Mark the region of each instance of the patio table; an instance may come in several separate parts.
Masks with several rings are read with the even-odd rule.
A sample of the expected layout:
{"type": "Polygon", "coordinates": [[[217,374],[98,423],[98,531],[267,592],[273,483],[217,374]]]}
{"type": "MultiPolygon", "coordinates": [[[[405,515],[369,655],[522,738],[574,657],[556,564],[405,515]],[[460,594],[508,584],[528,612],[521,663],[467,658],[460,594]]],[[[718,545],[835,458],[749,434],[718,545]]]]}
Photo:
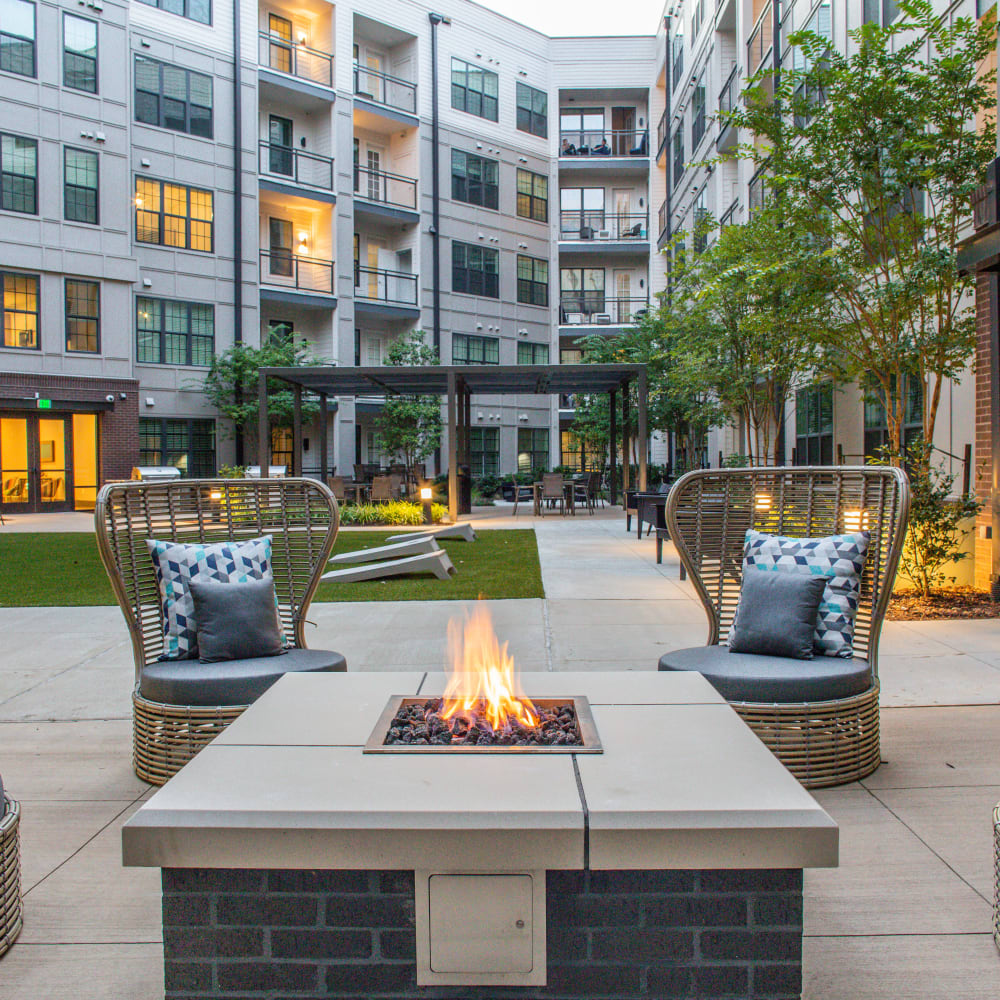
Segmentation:
{"type": "MultiPolygon", "coordinates": [[[[563,491],[566,504],[566,510],[575,516],[575,502],[574,497],[576,484],[574,480],[570,479],[563,481],[563,491]]],[[[534,482],[532,485],[534,497],[534,514],[541,517],[541,506],[542,502],[541,495],[543,484],[542,482],[534,482]]]]}

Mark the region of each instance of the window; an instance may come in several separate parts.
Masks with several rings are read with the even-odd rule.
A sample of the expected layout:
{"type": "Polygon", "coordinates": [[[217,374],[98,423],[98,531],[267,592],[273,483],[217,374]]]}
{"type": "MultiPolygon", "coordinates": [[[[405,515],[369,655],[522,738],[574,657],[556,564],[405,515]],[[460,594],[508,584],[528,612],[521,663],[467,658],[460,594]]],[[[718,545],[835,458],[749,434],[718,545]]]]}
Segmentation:
{"type": "Polygon", "coordinates": [[[74,280],[66,279],[65,286],[66,351],[74,352],[97,353],[99,349],[100,315],[100,286],[98,282],[74,280]]]}
{"type": "Polygon", "coordinates": [[[692,12],[692,40],[696,39],[705,20],[705,0],[695,0],[692,12]]]}
{"type": "Polygon", "coordinates": [[[499,338],[454,333],[452,339],[452,364],[499,364],[499,338]]]}
{"type": "Polygon", "coordinates": [[[545,428],[518,428],[517,440],[518,456],[518,471],[529,472],[535,469],[549,469],[549,430],[545,428]]]}
{"type": "Polygon", "coordinates": [[[672,39],[671,48],[671,52],[672,86],[676,92],[683,70],[684,41],[683,32],[680,27],[672,39]]]}
{"type": "MultiPolygon", "coordinates": [[[[805,30],[832,41],[831,6],[830,2],[824,2],[816,10],[805,26],[805,30]]],[[[800,79],[795,88],[793,100],[810,104],[821,104],[825,101],[822,91],[813,84],[809,86],[806,81],[800,79]]],[[[811,61],[802,48],[797,46],[793,51],[793,69],[798,73],[807,73],[811,68],[811,61]]],[[[795,116],[795,126],[802,129],[808,124],[809,116],[802,113],[801,107],[795,116]]]]}
{"type": "Polygon", "coordinates": [[[694,206],[692,235],[693,247],[695,254],[700,254],[707,249],[709,236],[710,214],[706,204],[706,193],[704,187],[697,198],[694,206]]]}
{"type": "Polygon", "coordinates": [[[496,122],[498,118],[498,75],[494,73],[452,57],[452,73],[451,104],[455,109],[496,122]]]}
{"type": "Polygon", "coordinates": [[[516,85],[516,125],[517,129],[543,138],[547,137],[547,94],[543,91],[519,82],[516,85]]]}
{"type": "Polygon", "coordinates": [[[517,299],[518,303],[540,306],[548,306],[549,263],[547,260],[518,255],[517,260],[517,299]]]}
{"type": "Polygon", "coordinates": [[[136,178],[136,241],[208,252],[213,252],[213,192],[167,182],[136,178]]]}
{"type": "Polygon", "coordinates": [[[996,4],[996,0],[977,0],[976,5],[976,14],[977,18],[981,18],[984,16],[994,8],[996,4]]]}
{"type": "Polygon", "coordinates": [[[683,122],[680,122],[673,135],[673,184],[675,188],[683,176],[685,169],[685,162],[683,132],[683,122]]]}
{"type": "MultiPolygon", "coordinates": [[[[889,440],[886,411],[881,392],[876,388],[871,388],[864,398],[864,449],[866,458],[879,457],[879,449],[889,444],[889,440]]],[[[918,378],[907,376],[902,433],[902,442],[904,449],[923,436],[923,382],[918,378]]]]}
{"type": "Polygon", "coordinates": [[[139,427],[140,465],[171,466],[178,468],[183,476],[191,478],[209,478],[215,475],[215,422],[211,420],[140,418],[139,427]]]}
{"type": "Polygon", "coordinates": [[[98,35],[96,22],[66,13],[64,17],[63,78],[64,86],[97,94],[98,35]]]}
{"type": "Polygon", "coordinates": [[[7,348],[31,349],[37,350],[39,346],[39,277],[35,275],[28,275],[7,272],[2,274],[3,288],[3,346],[7,348]]]}
{"type": "Polygon", "coordinates": [[[549,364],[549,345],[540,343],[528,343],[520,342],[517,346],[517,364],[522,365],[549,364]]]}
{"type": "Polygon", "coordinates": [[[704,135],[706,126],[706,89],[704,73],[695,87],[692,97],[692,151],[696,150],[704,135]]]}
{"type": "Polygon", "coordinates": [[[139,0],[143,3],[204,24],[211,24],[211,0],[139,0]]]}
{"type": "MultiPolygon", "coordinates": [[[[269,320],[268,325],[267,344],[274,345],[279,345],[291,342],[294,338],[294,322],[289,320],[269,320]]],[[[360,337],[360,331],[356,331],[356,335],[360,337]]],[[[360,360],[355,363],[360,366],[360,360]]],[[[210,326],[209,331],[213,330],[210,326]]],[[[214,317],[212,321],[214,325],[214,317]]]]}
{"type": "Polygon", "coordinates": [[[560,274],[560,305],[565,321],[571,324],[584,321],[582,317],[597,313],[603,313],[605,309],[605,273],[603,268],[562,268],[560,274]]]}
{"type": "Polygon", "coordinates": [[[152,60],[142,56],[135,56],[135,121],[207,138],[213,138],[213,82],[210,76],[152,60]]]}
{"type": "Polygon", "coordinates": [[[69,221],[98,224],[99,220],[99,202],[98,153],[67,147],[64,150],[64,218],[69,221]]]}
{"type": "Polygon", "coordinates": [[[768,198],[766,169],[766,163],[751,177],[748,187],[748,214],[752,217],[756,212],[761,210],[767,203],[768,198]]]}
{"type": "Polygon", "coordinates": [[[821,385],[809,387],[796,392],[796,445],[795,460],[797,465],[833,465],[833,388],[830,382],[821,385]]]}
{"type": "Polygon", "coordinates": [[[605,228],[605,188],[563,188],[560,192],[560,239],[593,239],[596,232],[605,228]]]}
{"type": "Polygon", "coordinates": [[[863,0],[863,23],[881,23],[882,26],[888,26],[898,17],[899,8],[895,0],[863,0]]]}
{"type": "Polygon", "coordinates": [[[0,137],[0,209],[37,215],[37,140],[2,133],[0,137]]]}
{"type": "Polygon", "coordinates": [[[145,297],[136,298],[137,361],[142,363],[210,367],[214,352],[214,307],[210,305],[145,297]]]}
{"type": "Polygon", "coordinates": [[[473,476],[497,476],[499,472],[499,428],[474,427],[469,429],[470,471],[473,476]]]}
{"type": "Polygon", "coordinates": [[[30,77],[36,76],[35,59],[35,4],[26,0],[0,0],[0,70],[30,77]]]}
{"type": "Polygon", "coordinates": [[[452,250],[453,291],[494,298],[499,298],[499,252],[494,249],[453,241],[452,250]]]}
{"type": "Polygon", "coordinates": [[[598,146],[605,141],[604,122],[604,110],[600,108],[565,110],[560,111],[560,125],[561,155],[578,155],[582,153],[589,153],[591,149],[598,146]]]}
{"type": "Polygon", "coordinates": [[[548,180],[546,176],[522,169],[517,169],[517,216],[542,222],[548,222],[548,180]]]}
{"type": "Polygon", "coordinates": [[[452,149],[452,196],[454,200],[496,210],[499,202],[499,188],[498,184],[499,168],[499,161],[452,149]]]}

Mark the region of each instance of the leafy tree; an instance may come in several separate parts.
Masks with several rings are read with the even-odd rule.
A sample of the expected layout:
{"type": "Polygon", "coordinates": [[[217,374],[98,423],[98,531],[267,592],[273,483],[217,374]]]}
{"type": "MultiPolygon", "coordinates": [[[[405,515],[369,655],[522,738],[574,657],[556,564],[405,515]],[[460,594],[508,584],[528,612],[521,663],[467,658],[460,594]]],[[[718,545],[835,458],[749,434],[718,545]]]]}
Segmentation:
{"type": "MultiPolygon", "coordinates": [[[[442,427],[440,398],[428,395],[388,395],[376,423],[379,446],[385,454],[401,457],[407,469],[431,455],[441,442],[442,427]]],[[[393,343],[386,355],[384,364],[394,366],[418,366],[439,364],[437,351],[424,343],[422,331],[414,330],[393,343]]]]}
{"type": "Polygon", "coordinates": [[[870,23],[850,34],[855,45],[847,55],[835,51],[826,37],[799,31],[789,39],[803,54],[798,68],[783,69],[778,82],[768,70],[750,80],[743,103],[726,117],[750,139],[736,154],[753,160],[773,201],[780,203],[787,223],[821,251],[830,280],[831,321],[819,329],[827,370],[840,379],[869,379],[886,409],[890,447],[900,455],[907,375],[924,382],[923,439],[932,441],[944,379],[959,377],[975,348],[974,316],[967,293],[972,279],[958,273],[955,249],[971,210],[972,193],[995,154],[995,74],[981,71],[984,61],[996,45],[996,23],[936,14],[929,0],[898,0],[901,16],[885,28],[870,23]],[[969,126],[979,115],[984,124],[978,133],[969,126]]]}
{"type": "MultiPolygon", "coordinates": [[[[235,344],[215,356],[201,388],[213,406],[232,422],[234,434],[242,435],[247,455],[257,456],[259,405],[259,369],[263,367],[307,367],[326,364],[324,360],[313,355],[307,345],[290,337],[271,336],[258,348],[243,342],[235,344]]],[[[294,391],[284,382],[268,379],[268,415],[271,428],[291,427],[293,423],[294,391]]],[[[302,419],[309,422],[319,414],[319,402],[314,398],[304,394],[302,402],[302,419]]]]}

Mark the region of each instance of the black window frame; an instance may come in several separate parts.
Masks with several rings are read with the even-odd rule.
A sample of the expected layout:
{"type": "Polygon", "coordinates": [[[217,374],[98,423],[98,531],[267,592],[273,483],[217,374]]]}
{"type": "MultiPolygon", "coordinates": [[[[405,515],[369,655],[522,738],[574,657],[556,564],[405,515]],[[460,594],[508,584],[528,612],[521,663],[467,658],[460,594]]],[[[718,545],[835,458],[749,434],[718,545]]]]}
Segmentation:
{"type": "Polygon", "coordinates": [[[549,306],[549,292],[550,270],[548,259],[532,257],[524,254],[518,254],[516,264],[517,272],[517,300],[519,304],[524,304],[545,307],[549,306]],[[530,265],[531,277],[522,274],[522,266],[526,264],[530,265]],[[540,277],[539,272],[544,267],[544,277],[540,277]]]}
{"type": "Polygon", "coordinates": [[[2,340],[0,340],[0,348],[9,350],[32,351],[41,351],[41,275],[0,269],[0,323],[2,323],[2,340]],[[35,341],[32,345],[6,344],[7,330],[7,317],[9,311],[19,315],[34,315],[34,327],[35,341]],[[31,279],[34,283],[34,310],[22,309],[9,310],[7,306],[7,278],[16,279],[31,279]]]}
{"type": "Polygon", "coordinates": [[[548,134],[547,92],[517,80],[515,92],[516,126],[517,130],[546,139],[548,134]],[[543,105],[542,110],[535,110],[536,97],[540,97],[543,105]]]}
{"type": "MultiPolygon", "coordinates": [[[[862,399],[863,443],[865,458],[881,458],[880,449],[889,445],[888,423],[884,400],[871,382],[862,399]]],[[[924,384],[917,376],[907,375],[904,387],[905,393],[903,425],[901,429],[902,444],[904,451],[923,437],[923,402],[924,384]]]]}
{"type": "Polygon", "coordinates": [[[492,210],[499,210],[499,161],[462,150],[452,148],[452,200],[492,210]],[[487,180],[487,174],[492,174],[493,180],[487,180]],[[473,176],[473,171],[478,171],[478,177],[473,176]]]}
{"type": "Polygon", "coordinates": [[[31,0],[13,0],[11,1],[29,5],[32,9],[32,34],[30,38],[3,30],[0,24],[0,71],[31,78],[37,78],[37,32],[38,28],[37,13],[37,5],[31,0]],[[25,72],[20,69],[12,68],[12,61],[4,58],[9,46],[10,41],[30,44],[30,72],[25,72]]]}
{"type": "Polygon", "coordinates": [[[516,213],[518,217],[524,218],[534,221],[547,223],[549,218],[548,207],[548,176],[523,168],[518,168],[516,176],[516,213]],[[536,193],[539,180],[544,184],[544,196],[536,193]],[[522,191],[522,182],[526,182],[531,187],[531,191],[522,191]]]}
{"type": "Polygon", "coordinates": [[[834,464],[834,449],[833,382],[828,381],[797,390],[795,396],[796,415],[795,426],[796,442],[795,465],[815,465],[828,466],[834,464]]]}
{"type": "Polygon", "coordinates": [[[452,240],[452,292],[499,299],[499,250],[452,240]],[[486,266],[488,261],[493,261],[493,270],[486,266]]]}
{"type": "Polygon", "coordinates": [[[215,304],[162,298],[151,296],[136,296],[135,303],[136,363],[203,368],[210,368],[215,352],[215,304]],[[211,323],[211,336],[192,332],[192,319],[194,310],[207,310],[211,323]],[[181,331],[167,329],[167,306],[183,308],[185,330],[181,331]],[[168,338],[184,338],[184,360],[178,360],[170,355],[168,338]],[[157,358],[146,357],[142,338],[143,333],[155,336],[157,358]],[[203,363],[195,360],[195,341],[209,341],[207,362],[203,363]],[[151,324],[151,328],[143,330],[141,326],[144,317],[151,324]],[[143,316],[143,306],[148,303],[150,311],[143,316]]]}
{"type": "Polygon", "coordinates": [[[144,244],[162,246],[177,250],[186,250],[199,253],[214,254],[214,191],[164,180],[136,175],[135,216],[135,242],[144,244]],[[186,196],[186,215],[182,217],[165,211],[165,193],[167,185],[185,190],[186,196]],[[168,215],[172,218],[185,218],[185,244],[179,245],[164,242],[165,230],[165,220],[168,215]],[[208,195],[210,199],[211,219],[191,219],[191,195],[194,191],[208,195]],[[159,208],[155,211],[139,205],[139,184],[159,185],[159,208]],[[157,224],[158,240],[142,240],[139,235],[139,213],[157,215],[157,224]],[[209,245],[208,249],[191,246],[192,222],[203,224],[207,222],[209,229],[209,245]]]}
{"type": "Polygon", "coordinates": [[[38,176],[38,140],[31,137],[23,136],[8,132],[0,132],[0,210],[35,216],[39,215],[38,176]],[[17,140],[30,144],[34,149],[35,158],[34,175],[30,177],[32,182],[31,195],[33,207],[29,209],[13,207],[8,202],[13,200],[13,192],[9,192],[6,182],[7,178],[26,178],[30,175],[17,173],[8,170],[3,153],[3,139],[17,140]]]}
{"type": "Polygon", "coordinates": [[[500,363],[499,352],[500,338],[475,334],[452,333],[452,364],[459,365],[496,365],[500,363]],[[462,351],[458,350],[459,346],[463,347],[462,351]],[[474,352],[469,348],[477,348],[474,352]],[[477,353],[479,357],[472,356],[477,353]]]}
{"type": "Polygon", "coordinates": [[[480,427],[469,428],[469,445],[470,473],[474,476],[499,476],[500,448],[500,427],[480,427]],[[494,447],[487,447],[487,437],[489,442],[494,447]],[[487,460],[489,455],[490,461],[487,467],[487,460]]]}
{"type": "Polygon", "coordinates": [[[193,4],[191,0],[158,0],[139,0],[144,4],[193,21],[197,23],[210,26],[213,24],[212,17],[213,12],[211,0],[205,0],[208,10],[207,21],[195,16],[190,13],[193,4]],[[172,9],[180,4],[182,10],[172,9]]]}
{"type": "Polygon", "coordinates": [[[497,73],[453,56],[451,62],[451,108],[494,122],[498,122],[499,88],[499,78],[497,73]],[[483,86],[482,90],[475,90],[469,86],[470,70],[482,75],[483,86]],[[486,81],[490,76],[493,80],[494,94],[486,94],[486,81]],[[463,73],[464,82],[456,84],[456,73],[463,73]],[[491,107],[492,114],[486,112],[491,107]],[[473,110],[477,105],[479,110],[473,110]]]}
{"type": "Polygon", "coordinates": [[[217,437],[215,420],[201,418],[139,417],[139,453],[141,465],[168,465],[167,458],[168,430],[177,430],[179,425],[185,425],[186,448],[173,451],[183,451],[187,461],[185,469],[175,464],[184,478],[213,478],[216,471],[216,451],[217,437]],[[209,434],[211,441],[211,450],[195,447],[195,430],[203,434],[209,434]],[[158,448],[150,448],[146,446],[150,425],[158,425],[158,448]],[[210,455],[210,462],[205,462],[205,456],[210,455]]]}
{"type": "Polygon", "coordinates": [[[160,128],[201,139],[214,140],[214,80],[211,75],[135,53],[133,63],[133,115],[136,122],[148,126],[160,128]],[[185,97],[183,101],[164,95],[165,70],[185,74],[185,97]],[[139,67],[140,61],[158,68],[158,91],[139,88],[139,67]],[[208,81],[211,106],[191,101],[191,86],[193,77],[200,77],[208,81]],[[166,115],[166,104],[168,100],[183,107],[184,128],[166,123],[176,117],[166,115]],[[208,110],[208,132],[192,131],[192,122],[201,122],[207,119],[192,118],[191,111],[192,107],[208,110]],[[145,110],[139,94],[148,95],[155,100],[156,121],[139,116],[145,110]]]}
{"type": "Polygon", "coordinates": [[[549,364],[550,352],[550,346],[548,343],[519,341],[517,345],[517,365],[530,365],[549,364]],[[522,355],[531,353],[530,359],[524,359],[522,355]]]}
{"type": "Polygon", "coordinates": [[[692,114],[692,155],[698,147],[706,132],[706,107],[707,97],[705,77],[704,72],[693,89],[691,102],[692,114]]]}
{"type": "Polygon", "coordinates": [[[606,268],[602,266],[591,267],[581,266],[560,266],[560,309],[562,313],[581,313],[587,316],[605,312],[607,301],[606,268]],[[601,274],[601,288],[587,287],[586,277],[588,273],[601,274]],[[576,289],[564,283],[564,276],[572,272],[579,273],[579,282],[576,289]]]}
{"type": "MultiPolygon", "coordinates": [[[[101,349],[101,283],[98,281],[74,278],[64,278],[64,297],[65,349],[67,353],[80,354],[99,354],[101,349]],[[94,300],[96,307],[96,312],[92,315],[80,312],[70,312],[71,299],[71,286],[86,286],[97,291],[94,300]],[[83,348],[71,346],[72,339],[80,334],[71,334],[71,328],[76,322],[94,324],[93,338],[94,346],[83,348]]],[[[88,341],[91,335],[86,333],[88,341]]]]}
{"type": "Polygon", "coordinates": [[[686,168],[685,164],[683,122],[682,120],[675,129],[672,140],[672,173],[673,171],[672,184],[675,189],[684,174],[686,168]]]}
{"type": "Polygon", "coordinates": [[[99,22],[81,16],[73,12],[63,11],[63,86],[69,89],[73,89],[88,93],[95,94],[99,93],[99,22]],[[69,49],[67,41],[67,24],[71,19],[91,25],[94,30],[94,49],[95,55],[91,57],[81,52],[69,49]],[[92,63],[92,71],[93,87],[68,82],[70,77],[69,64],[75,60],[84,63],[92,63]]]}
{"type": "Polygon", "coordinates": [[[63,163],[63,218],[68,221],[91,225],[100,225],[100,158],[97,152],[67,145],[63,147],[64,152],[63,163]],[[93,188],[78,184],[69,184],[68,157],[70,153],[80,154],[86,157],[93,158],[95,183],[93,188]],[[84,218],[71,214],[70,205],[70,191],[93,192],[93,218],[84,218]]]}
{"type": "Polygon", "coordinates": [[[517,432],[517,464],[519,472],[529,472],[535,469],[549,469],[550,447],[549,428],[518,427],[517,432]],[[521,460],[521,455],[530,455],[528,462],[524,463],[521,460]],[[526,436],[528,440],[528,447],[521,446],[526,436]],[[540,448],[538,443],[544,439],[544,446],[540,448]]]}

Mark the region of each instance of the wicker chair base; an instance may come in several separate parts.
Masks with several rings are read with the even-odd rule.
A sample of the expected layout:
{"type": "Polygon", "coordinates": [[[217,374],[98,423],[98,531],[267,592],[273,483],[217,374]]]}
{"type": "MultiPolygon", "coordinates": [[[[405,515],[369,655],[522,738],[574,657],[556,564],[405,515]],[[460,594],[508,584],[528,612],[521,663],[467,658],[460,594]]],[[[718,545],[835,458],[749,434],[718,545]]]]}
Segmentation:
{"type": "Polygon", "coordinates": [[[859,695],[839,700],[813,703],[775,704],[732,702],[732,706],[762,741],[806,788],[815,788],[842,784],[861,779],[875,771],[880,763],[878,685],[877,680],[873,687],[859,695]]]}
{"type": "Polygon", "coordinates": [[[6,797],[6,811],[0,798],[0,837],[0,956],[6,953],[19,935],[22,925],[21,872],[19,842],[19,830],[20,808],[16,801],[6,797]]]}
{"type": "Polygon", "coordinates": [[[995,873],[993,919],[993,935],[996,946],[1000,951],[1000,805],[998,805],[993,813],[994,833],[994,859],[995,873]]]}
{"type": "Polygon", "coordinates": [[[145,700],[136,689],[133,693],[133,762],[135,772],[140,779],[152,785],[162,785],[230,724],[243,713],[248,706],[195,706],[171,705],[145,700]]]}

